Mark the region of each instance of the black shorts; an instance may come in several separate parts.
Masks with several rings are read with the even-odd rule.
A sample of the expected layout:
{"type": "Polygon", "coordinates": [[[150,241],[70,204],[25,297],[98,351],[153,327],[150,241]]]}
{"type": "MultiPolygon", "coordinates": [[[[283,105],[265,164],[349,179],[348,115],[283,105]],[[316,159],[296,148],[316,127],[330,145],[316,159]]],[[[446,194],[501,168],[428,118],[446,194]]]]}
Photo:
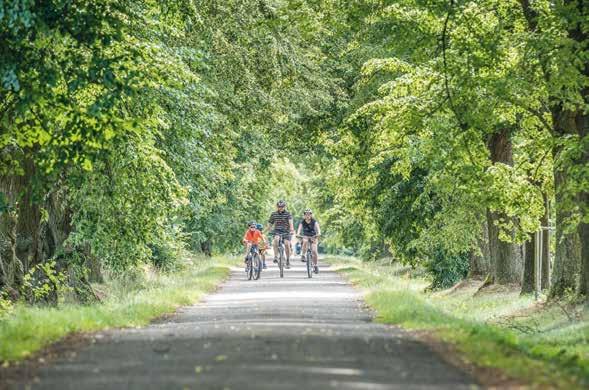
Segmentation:
{"type": "Polygon", "coordinates": [[[271,233],[276,237],[276,236],[280,236],[284,239],[282,240],[290,240],[291,236],[290,232],[273,231],[275,232],[271,233]]]}

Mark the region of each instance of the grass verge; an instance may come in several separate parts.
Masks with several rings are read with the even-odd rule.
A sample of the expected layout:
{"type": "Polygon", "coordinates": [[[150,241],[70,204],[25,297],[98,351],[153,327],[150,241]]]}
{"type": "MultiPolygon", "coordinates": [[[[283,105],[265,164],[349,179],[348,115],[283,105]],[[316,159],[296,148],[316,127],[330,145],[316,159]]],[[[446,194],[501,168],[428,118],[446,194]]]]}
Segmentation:
{"type": "Polygon", "coordinates": [[[365,290],[367,303],[377,311],[377,321],[397,325],[410,330],[425,331],[437,339],[452,344],[464,360],[471,362],[477,366],[497,369],[509,376],[538,387],[585,388],[589,385],[589,320],[587,310],[581,307],[554,303],[537,302],[530,296],[520,296],[518,289],[496,288],[476,293],[481,282],[464,283],[457,288],[435,292],[424,292],[430,281],[423,275],[416,275],[408,269],[393,265],[375,262],[368,263],[350,258],[329,258],[329,262],[352,283],[365,290]]]}
{"type": "Polygon", "coordinates": [[[72,333],[89,332],[118,327],[134,327],[146,325],[155,318],[175,311],[178,307],[195,303],[206,293],[211,291],[229,275],[229,267],[233,262],[229,259],[215,258],[189,257],[180,271],[166,274],[149,272],[144,273],[138,278],[115,279],[103,285],[96,286],[105,297],[102,302],[88,305],[67,304],[55,308],[49,307],[37,307],[18,304],[6,315],[0,319],[0,360],[5,366],[11,362],[21,360],[72,333]]]}

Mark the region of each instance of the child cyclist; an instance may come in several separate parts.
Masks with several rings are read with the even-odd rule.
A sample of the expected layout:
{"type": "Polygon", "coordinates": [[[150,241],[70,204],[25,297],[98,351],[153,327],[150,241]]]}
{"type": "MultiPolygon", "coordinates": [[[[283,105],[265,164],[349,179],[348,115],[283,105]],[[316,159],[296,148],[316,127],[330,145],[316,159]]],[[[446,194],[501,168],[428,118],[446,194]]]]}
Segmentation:
{"type": "Polygon", "coordinates": [[[245,247],[245,262],[247,262],[247,257],[252,245],[259,245],[261,241],[264,244],[263,234],[257,229],[257,225],[255,221],[248,222],[248,228],[244,236],[242,241],[245,247]]]}
{"type": "Polygon", "coordinates": [[[265,253],[268,248],[269,250],[268,241],[263,233],[263,225],[258,223],[255,228],[260,232],[262,236],[262,240],[259,244],[259,249],[261,257],[263,264],[263,269],[267,268],[265,261],[265,253]]]}

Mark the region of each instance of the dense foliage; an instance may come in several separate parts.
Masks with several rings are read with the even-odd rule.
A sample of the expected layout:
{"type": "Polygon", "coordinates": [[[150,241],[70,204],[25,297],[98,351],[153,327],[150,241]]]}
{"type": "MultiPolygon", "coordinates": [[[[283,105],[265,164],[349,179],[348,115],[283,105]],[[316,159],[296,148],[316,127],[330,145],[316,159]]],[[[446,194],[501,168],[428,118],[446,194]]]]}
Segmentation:
{"type": "Polygon", "coordinates": [[[496,283],[520,283],[533,264],[523,246],[541,226],[555,225],[552,293],[558,297],[572,288],[585,295],[589,289],[589,6],[581,0],[404,0],[306,1],[292,0],[122,1],[0,0],[0,287],[16,296],[26,273],[38,264],[56,260],[59,268],[83,279],[99,278],[101,268],[122,272],[143,263],[171,268],[183,247],[206,252],[235,250],[247,219],[265,220],[277,198],[286,198],[296,216],[306,207],[314,208],[324,227],[326,249],[370,257],[388,256],[411,265],[424,265],[433,277],[432,287],[446,287],[466,276],[485,276],[496,283]]]}
{"type": "Polygon", "coordinates": [[[589,97],[588,5],[582,1],[409,1],[357,1],[349,31],[356,31],[344,52],[350,64],[363,63],[351,92],[350,113],[334,133],[332,151],[336,175],[330,187],[338,200],[358,214],[364,243],[384,241],[396,257],[407,263],[427,265],[434,275],[434,284],[449,285],[461,278],[464,271],[446,277],[469,257],[471,275],[490,275],[490,280],[502,283],[521,283],[523,268],[533,266],[520,245],[550,219],[556,224],[553,295],[572,289],[587,292],[588,161],[587,112],[589,97]]]}

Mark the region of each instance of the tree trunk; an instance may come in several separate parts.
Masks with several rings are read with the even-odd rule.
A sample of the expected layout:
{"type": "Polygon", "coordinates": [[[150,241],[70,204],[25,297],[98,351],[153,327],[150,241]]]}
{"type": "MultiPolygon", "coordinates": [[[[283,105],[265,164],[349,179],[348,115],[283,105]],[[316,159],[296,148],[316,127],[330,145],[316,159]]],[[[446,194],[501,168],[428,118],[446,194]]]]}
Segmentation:
{"type": "Polygon", "coordinates": [[[563,194],[567,183],[568,175],[561,170],[555,169],[555,186],[556,238],[556,248],[550,295],[553,298],[562,297],[567,290],[574,291],[577,284],[577,275],[579,274],[581,262],[580,253],[580,243],[579,236],[577,231],[566,231],[566,225],[572,214],[566,207],[567,202],[563,194]]]}
{"type": "Polygon", "coordinates": [[[212,256],[212,244],[210,240],[208,239],[205,241],[201,242],[201,251],[207,256],[212,256]]]}
{"type": "MultiPolygon", "coordinates": [[[[589,302],[589,190],[587,182],[588,179],[586,175],[579,180],[585,183],[585,187],[581,189],[579,196],[582,217],[578,229],[580,239],[581,273],[581,282],[579,291],[589,302]]],[[[589,87],[586,83],[581,93],[586,107],[578,112],[576,118],[576,127],[579,135],[582,148],[579,165],[585,168],[589,167],[589,114],[586,108],[589,103],[589,87]]],[[[573,35],[577,41],[586,43],[589,38],[589,33],[582,28],[578,28],[573,35]]],[[[579,7],[584,7],[581,12],[583,20],[589,19],[589,5],[585,2],[579,7]]],[[[586,59],[583,75],[589,79],[589,60],[586,59]]],[[[589,51],[585,48],[585,55],[589,51]]]]}
{"type": "MultiPolygon", "coordinates": [[[[25,157],[21,154],[15,155],[14,151],[5,150],[4,153],[12,153],[14,158],[19,158],[23,173],[22,175],[7,175],[0,178],[0,192],[4,193],[10,206],[9,212],[5,212],[0,215],[0,277],[4,286],[19,289],[25,272],[35,265],[41,263],[54,256],[71,232],[71,214],[65,204],[65,193],[60,182],[55,184],[56,190],[46,196],[35,180],[36,168],[33,160],[25,157]],[[41,205],[47,213],[43,217],[41,205]]],[[[67,268],[67,264],[61,264],[63,268],[67,268]]],[[[33,154],[31,150],[26,154],[33,154]]]]}
{"type": "MultiPolygon", "coordinates": [[[[560,297],[568,290],[573,290],[576,286],[576,275],[580,271],[582,281],[580,291],[587,293],[589,289],[589,258],[587,217],[581,221],[576,232],[567,231],[563,223],[568,223],[572,216],[571,210],[578,206],[582,213],[587,213],[587,205],[588,201],[586,189],[581,190],[580,194],[567,194],[571,189],[566,185],[574,183],[574,178],[570,178],[569,166],[563,166],[569,163],[587,166],[589,157],[588,144],[584,138],[588,133],[589,120],[582,104],[573,109],[565,107],[562,96],[550,96],[556,103],[551,109],[554,136],[559,138],[575,136],[579,135],[582,148],[580,161],[566,162],[559,159],[560,150],[555,147],[554,154],[555,167],[554,172],[555,179],[556,241],[556,250],[552,278],[553,282],[550,293],[550,297],[560,297]]],[[[580,47],[584,47],[589,35],[584,24],[589,16],[589,7],[586,2],[574,0],[565,0],[559,7],[562,12],[563,22],[568,23],[567,32],[569,37],[578,43],[580,47]]],[[[524,16],[528,23],[529,31],[534,33],[538,27],[537,19],[539,15],[536,9],[532,7],[529,0],[520,0],[524,16]]],[[[550,84],[553,76],[546,65],[550,63],[547,57],[552,55],[550,50],[545,53],[541,53],[539,59],[546,82],[550,84]]],[[[585,87],[580,91],[585,104],[589,104],[589,88],[585,87]]],[[[585,77],[589,77],[589,63],[585,63],[581,71],[585,77]]],[[[576,63],[571,63],[569,71],[578,71],[576,63]]],[[[561,42],[554,42],[555,48],[561,42]]]]}
{"type": "Polygon", "coordinates": [[[19,200],[18,207],[17,240],[17,245],[16,252],[24,267],[25,273],[33,266],[42,262],[42,255],[40,251],[41,239],[40,235],[41,215],[41,210],[39,206],[39,200],[35,198],[33,182],[33,177],[36,171],[34,163],[30,158],[25,158],[22,164],[24,173],[21,177],[22,185],[22,193],[19,200]]]}
{"type": "MultiPolygon", "coordinates": [[[[579,227],[580,247],[580,252],[582,263],[581,278],[581,282],[579,290],[580,294],[585,296],[585,299],[589,301],[589,224],[585,223],[580,223],[579,227]]],[[[585,196],[585,200],[589,205],[589,196],[585,196]]]]}
{"type": "Polygon", "coordinates": [[[483,278],[491,273],[491,265],[489,261],[490,260],[489,247],[488,228],[486,222],[485,222],[482,227],[480,234],[477,240],[478,246],[478,250],[472,250],[470,254],[469,278],[483,278]]]}
{"type": "Polygon", "coordinates": [[[521,260],[521,250],[518,245],[500,240],[499,235],[500,228],[495,223],[499,221],[505,221],[506,217],[504,214],[495,212],[488,211],[487,216],[489,236],[489,250],[491,262],[491,273],[495,283],[504,284],[520,283],[521,279],[519,270],[521,266],[518,267],[518,260],[521,260]]]}
{"type": "MultiPolygon", "coordinates": [[[[589,188],[585,187],[581,191],[578,197],[581,208],[582,217],[578,227],[578,232],[580,240],[581,274],[581,282],[579,291],[589,302],[589,188]]],[[[579,114],[577,117],[577,127],[583,148],[579,165],[583,167],[589,167],[589,114],[579,114]]],[[[585,88],[584,93],[585,101],[589,103],[589,88],[585,88]]],[[[587,65],[585,73],[589,76],[589,65],[587,65]]],[[[580,179],[586,183],[587,178],[580,179]]]]}
{"type": "Polygon", "coordinates": [[[22,272],[22,264],[16,255],[16,234],[17,214],[15,210],[10,210],[2,213],[0,217],[0,236],[2,241],[0,244],[1,249],[0,250],[0,287],[7,288],[13,288],[17,289],[20,287],[19,280],[19,272],[22,272]]]}
{"type": "Polygon", "coordinates": [[[536,234],[530,234],[529,239],[525,244],[524,267],[521,294],[528,294],[534,292],[535,286],[535,264],[534,257],[535,259],[536,234]]]}
{"type": "Polygon", "coordinates": [[[16,253],[17,241],[18,205],[18,199],[21,188],[21,177],[14,175],[7,175],[0,178],[0,192],[4,194],[7,208],[0,212],[0,287],[6,290],[18,291],[23,282],[24,273],[23,266],[16,253]]]}
{"type": "MultiPolygon", "coordinates": [[[[501,222],[507,222],[509,217],[503,213],[487,210],[487,219],[489,242],[489,248],[492,276],[495,283],[503,284],[520,283],[521,255],[521,249],[515,244],[508,242],[500,241],[499,236],[500,229],[497,224],[501,222]]],[[[510,132],[507,128],[491,135],[487,144],[490,154],[491,160],[494,164],[501,163],[509,165],[513,165],[513,156],[510,132]]]]}
{"type": "Polygon", "coordinates": [[[72,230],[71,221],[71,210],[67,207],[63,183],[59,181],[53,184],[53,189],[48,192],[40,187],[34,187],[38,184],[35,180],[36,168],[33,161],[28,158],[23,162],[24,174],[22,178],[23,189],[19,207],[19,215],[17,229],[17,255],[23,263],[26,272],[30,268],[47,260],[55,255],[57,251],[62,249],[62,245],[68,237],[72,230]],[[42,216],[42,209],[46,214],[42,216]]]}

